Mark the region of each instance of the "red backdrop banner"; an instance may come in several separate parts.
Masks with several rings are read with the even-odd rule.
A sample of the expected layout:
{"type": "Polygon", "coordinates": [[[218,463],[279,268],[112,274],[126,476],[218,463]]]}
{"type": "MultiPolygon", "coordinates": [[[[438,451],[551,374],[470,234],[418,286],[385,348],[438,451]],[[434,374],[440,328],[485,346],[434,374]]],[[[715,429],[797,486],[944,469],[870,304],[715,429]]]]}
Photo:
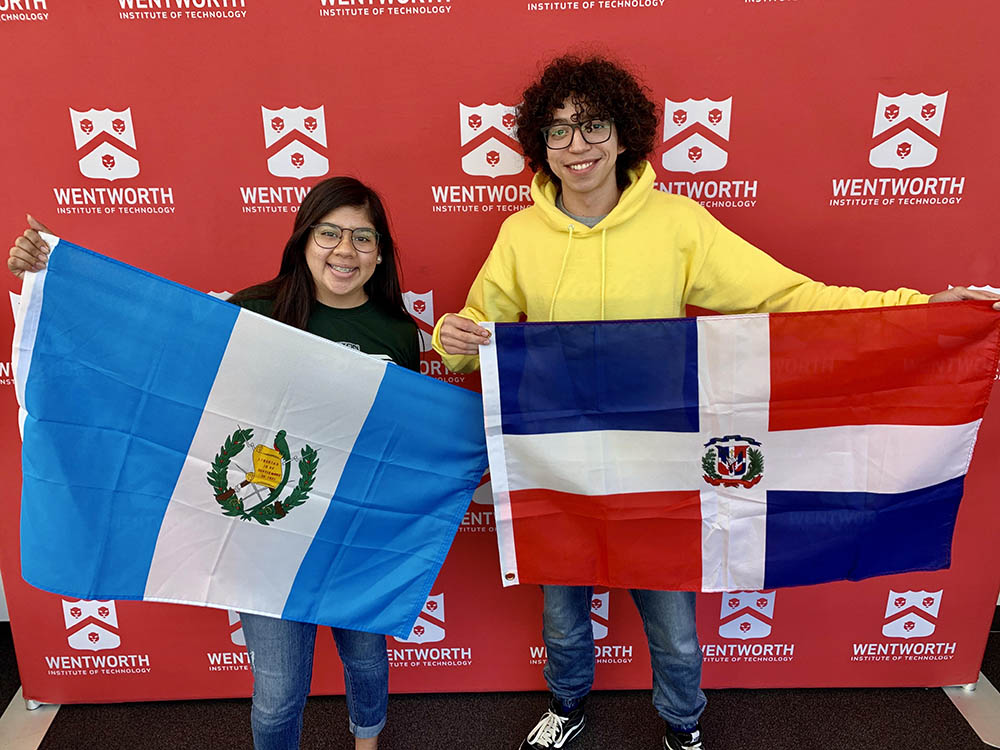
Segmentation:
{"type": "MultiPolygon", "coordinates": [[[[787,265],[826,282],[876,288],[908,286],[932,292],[953,284],[994,284],[1000,279],[992,219],[1000,167],[991,125],[1000,115],[994,89],[996,9],[988,0],[913,3],[902,0],[575,0],[564,2],[449,0],[0,0],[4,63],[2,227],[11,240],[23,229],[23,210],[82,244],[204,291],[230,292],[274,275],[300,199],[312,184],[333,173],[356,175],[383,192],[401,248],[408,305],[425,333],[439,314],[459,308],[504,216],[529,204],[529,175],[511,132],[510,110],[545,60],[568,50],[605,53],[625,61],[642,77],[664,114],[662,140],[652,159],[659,189],[692,196],[733,229],[787,265]]],[[[707,687],[938,685],[975,682],[997,596],[1000,549],[992,540],[996,515],[990,454],[1000,448],[1000,406],[987,411],[957,526],[950,570],[796,589],[700,596],[698,609],[707,687]]],[[[8,479],[0,495],[0,557],[25,697],[56,703],[248,695],[251,676],[237,616],[224,611],[128,602],[74,602],[30,588],[19,577],[19,438],[9,360],[3,362],[0,468],[8,479]]],[[[389,640],[393,692],[542,689],[541,593],[535,586],[501,589],[491,504],[483,493],[474,502],[409,641],[389,640]]],[[[592,604],[600,688],[649,688],[649,661],[639,619],[625,591],[596,591],[592,604]]],[[[321,630],[313,689],[328,694],[344,689],[332,639],[321,630]]],[[[476,389],[478,377],[449,375],[433,352],[424,352],[424,373],[476,389]]],[[[7,317],[0,342],[9,352],[13,318],[7,317]]]]}

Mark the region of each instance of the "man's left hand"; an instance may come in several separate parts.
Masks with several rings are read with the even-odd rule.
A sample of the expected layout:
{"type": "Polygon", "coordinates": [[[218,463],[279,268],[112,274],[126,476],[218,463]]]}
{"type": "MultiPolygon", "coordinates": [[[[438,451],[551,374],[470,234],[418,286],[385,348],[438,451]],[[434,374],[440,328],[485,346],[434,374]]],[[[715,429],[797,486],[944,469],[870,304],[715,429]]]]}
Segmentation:
{"type": "Polygon", "coordinates": [[[929,302],[934,303],[967,300],[992,300],[996,303],[993,306],[994,309],[1000,311],[1000,294],[958,286],[931,295],[929,302]]]}

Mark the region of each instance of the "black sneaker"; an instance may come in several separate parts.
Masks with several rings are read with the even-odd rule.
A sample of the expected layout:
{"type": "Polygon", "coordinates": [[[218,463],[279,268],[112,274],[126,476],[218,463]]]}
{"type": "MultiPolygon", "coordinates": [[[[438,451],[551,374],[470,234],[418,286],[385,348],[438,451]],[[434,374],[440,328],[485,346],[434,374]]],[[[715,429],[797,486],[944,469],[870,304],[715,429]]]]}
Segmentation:
{"type": "Polygon", "coordinates": [[[581,732],[585,724],[585,715],[582,703],[567,713],[562,711],[561,705],[553,698],[550,702],[549,708],[521,744],[519,750],[540,750],[550,748],[564,748],[581,732]]]}
{"type": "Polygon", "coordinates": [[[702,740],[701,729],[699,723],[691,733],[677,732],[671,729],[668,724],[663,741],[664,750],[705,750],[702,740]]]}

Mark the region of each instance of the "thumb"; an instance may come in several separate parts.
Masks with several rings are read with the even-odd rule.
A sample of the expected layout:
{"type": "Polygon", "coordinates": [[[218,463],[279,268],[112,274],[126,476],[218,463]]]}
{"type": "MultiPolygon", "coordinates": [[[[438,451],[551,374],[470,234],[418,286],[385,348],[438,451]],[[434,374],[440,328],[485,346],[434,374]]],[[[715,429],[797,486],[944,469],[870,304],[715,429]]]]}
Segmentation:
{"type": "Polygon", "coordinates": [[[51,233],[49,229],[43,224],[37,220],[30,214],[26,214],[26,217],[29,227],[37,231],[42,232],[51,233]]]}

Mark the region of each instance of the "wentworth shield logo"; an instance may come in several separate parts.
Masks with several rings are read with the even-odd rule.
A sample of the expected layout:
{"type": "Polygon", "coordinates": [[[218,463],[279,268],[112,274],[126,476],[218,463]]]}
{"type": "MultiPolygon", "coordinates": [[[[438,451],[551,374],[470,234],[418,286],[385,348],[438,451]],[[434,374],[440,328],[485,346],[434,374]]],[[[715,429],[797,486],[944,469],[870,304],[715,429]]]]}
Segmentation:
{"type": "Polygon", "coordinates": [[[115,602],[111,600],[81,600],[73,601],[61,600],[65,625],[68,631],[68,645],[75,650],[101,651],[118,648],[122,643],[118,631],[118,623],[115,602]]]}
{"type": "Polygon", "coordinates": [[[518,149],[515,132],[516,120],[516,108],[500,103],[489,105],[484,103],[474,108],[460,103],[459,119],[461,144],[463,148],[471,145],[471,149],[464,154],[461,161],[465,174],[495,178],[520,173],[524,168],[524,158],[518,149]]]}
{"type": "Polygon", "coordinates": [[[426,352],[432,349],[431,344],[434,324],[435,322],[433,304],[433,289],[423,293],[408,291],[403,293],[403,299],[407,310],[418,322],[421,352],[426,352]]]}
{"type": "Polygon", "coordinates": [[[707,449],[702,458],[703,479],[713,486],[738,487],[750,488],[759,483],[763,476],[764,458],[760,443],[752,438],[739,435],[731,435],[713,439],[704,445],[707,449]]]}
{"type": "Polygon", "coordinates": [[[230,638],[233,644],[239,646],[246,646],[245,638],[239,613],[233,610],[227,610],[230,638]]]}
{"type": "Polygon", "coordinates": [[[284,107],[276,110],[261,106],[261,110],[268,170],[273,176],[300,179],[325,175],[329,170],[329,162],[326,155],[327,143],[324,108],[307,109],[302,107],[284,107]]]}
{"type": "Polygon", "coordinates": [[[724,638],[745,640],[766,638],[771,634],[776,592],[751,591],[723,593],[721,604],[719,635],[724,638]]]}
{"type": "Polygon", "coordinates": [[[877,142],[870,151],[869,162],[874,167],[902,170],[927,166],[935,162],[938,150],[937,141],[941,134],[947,95],[947,91],[937,95],[918,94],[914,95],[904,94],[894,97],[889,97],[879,93],[876,108],[873,135],[877,142]]]}
{"type": "Polygon", "coordinates": [[[732,96],[725,100],[719,101],[709,99],[674,101],[667,98],[665,102],[663,139],[666,146],[662,159],[662,166],[669,171],[695,173],[720,170],[727,165],[732,111],[732,96]]]}
{"type": "Polygon", "coordinates": [[[293,461],[284,430],[278,430],[271,446],[250,443],[254,432],[250,429],[237,428],[225,441],[214,458],[207,480],[224,515],[248,521],[255,521],[265,526],[282,519],[307,500],[312,489],[318,464],[318,452],[307,444],[301,449],[297,464],[299,478],[289,495],[281,496],[289,482],[293,461]],[[236,460],[249,443],[251,447],[251,469],[243,467],[236,460]],[[234,472],[239,477],[238,481],[229,479],[234,472]]]}
{"type": "Polygon", "coordinates": [[[417,620],[413,626],[410,635],[405,639],[394,638],[397,642],[406,643],[416,643],[437,642],[443,640],[445,636],[445,630],[444,593],[428,597],[428,598],[417,620]]]}
{"type": "Polygon", "coordinates": [[[136,177],[140,170],[136,152],[136,142],[130,107],[120,111],[108,109],[79,111],[69,108],[74,140],[78,155],[80,172],[86,177],[111,181],[136,177]]]}
{"type": "Polygon", "coordinates": [[[594,593],[591,602],[591,619],[594,641],[606,638],[609,632],[609,591],[601,593],[594,593]]]}
{"type": "Polygon", "coordinates": [[[889,590],[882,633],[887,637],[908,639],[928,636],[934,633],[941,602],[943,589],[936,592],[918,591],[897,592],[889,590]]]}

